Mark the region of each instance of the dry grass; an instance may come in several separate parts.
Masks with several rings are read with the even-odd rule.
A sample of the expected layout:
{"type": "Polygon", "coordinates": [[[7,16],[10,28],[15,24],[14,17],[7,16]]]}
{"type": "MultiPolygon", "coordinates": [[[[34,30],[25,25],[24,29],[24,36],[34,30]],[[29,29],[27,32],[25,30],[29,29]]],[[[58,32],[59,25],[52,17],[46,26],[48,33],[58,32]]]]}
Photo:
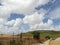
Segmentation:
{"type": "MultiPolygon", "coordinates": [[[[40,39],[39,40],[35,39],[33,39],[33,35],[31,33],[27,33],[23,34],[22,38],[21,39],[19,35],[13,35],[15,36],[9,35],[0,35],[0,44],[5,45],[22,45],[20,44],[25,45],[30,45],[38,43],[41,43],[47,40],[44,38],[48,35],[49,36],[51,36],[49,37],[56,39],[54,38],[60,37],[60,32],[51,31],[53,32],[49,31],[48,32],[44,31],[46,32],[40,32],[40,39]]],[[[52,45],[55,45],[55,41],[56,42],[58,42],[56,44],[59,45],[60,43],[60,41],[57,41],[53,40],[49,43],[52,45]]],[[[58,40],[60,40],[59,38],[58,40]]]]}
{"type": "Polygon", "coordinates": [[[57,38],[57,39],[50,41],[50,45],[60,45],[60,38],[57,38]]]}
{"type": "Polygon", "coordinates": [[[20,44],[25,45],[31,45],[35,43],[40,43],[41,40],[39,39],[40,40],[34,39],[33,38],[33,37],[26,36],[22,36],[22,38],[19,37],[21,36],[17,36],[5,35],[0,35],[0,44],[5,45],[22,45],[20,44]]]}

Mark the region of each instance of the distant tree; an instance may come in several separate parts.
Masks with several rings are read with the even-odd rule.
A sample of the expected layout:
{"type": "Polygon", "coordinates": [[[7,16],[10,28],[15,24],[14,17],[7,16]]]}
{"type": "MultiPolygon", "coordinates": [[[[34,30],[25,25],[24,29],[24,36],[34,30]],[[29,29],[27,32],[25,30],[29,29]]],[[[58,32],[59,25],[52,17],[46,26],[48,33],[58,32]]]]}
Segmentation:
{"type": "Polygon", "coordinates": [[[36,39],[40,39],[40,33],[37,31],[35,31],[31,34],[33,34],[33,38],[36,39]]]}
{"type": "Polygon", "coordinates": [[[47,36],[44,38],[49,39],[50,39],[50,36],[47,36]]]}

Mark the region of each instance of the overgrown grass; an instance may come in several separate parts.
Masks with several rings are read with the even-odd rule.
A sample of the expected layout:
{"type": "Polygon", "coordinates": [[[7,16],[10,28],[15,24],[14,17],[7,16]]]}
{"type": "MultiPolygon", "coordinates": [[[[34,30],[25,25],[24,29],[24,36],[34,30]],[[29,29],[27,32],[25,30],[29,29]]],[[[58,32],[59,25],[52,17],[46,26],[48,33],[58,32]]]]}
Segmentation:
{"type": "MultiPolygon", "coordinates": [[[[50,36],[50,37],[55,39],[56,38],[60,37],[60,31],[52,31],[54,30],[50,31],[46,30],[47,31],[41,30],[37,32],[40,32],[40,38],[45,38],[46,36],[50,36]]],[[[33,37],[33,36],[32,32],[27,32],[29,33],[23,33],[23,37],[27,37],[25,36],[29,37],[33,37]]]]}
{"type": "MultiPolygon", "coordinates": [[[[37,41],[33,39],[33,34],[32,34],[34,31],[31,32],[23,33],[22,34],[22,42],[20,37],[21,34],[16,35],[12,36],[5,36],[7,37],[3,36],[0,36],[0,43],[2,43],[4,45],[21,45],[21,44],[23,41],[23,45],[26,45],[34,43],[36,42],[37,41]],[[34,41],[35,41],[35,42],[34,42],[34,41]]],[[[45,37],[47,36],[54,39],[60,37],[60,31],[52,31],[54,30],[50,31],[46,30],[47,31],[39,30],[40,31],[36,31],[40,33],[40,39],[44,38],[43,39],[43,40],[47,39],[45,37]]],[[[42,40],[38,40],[38,41],[42,41],[43,42],[42,40]]]]}

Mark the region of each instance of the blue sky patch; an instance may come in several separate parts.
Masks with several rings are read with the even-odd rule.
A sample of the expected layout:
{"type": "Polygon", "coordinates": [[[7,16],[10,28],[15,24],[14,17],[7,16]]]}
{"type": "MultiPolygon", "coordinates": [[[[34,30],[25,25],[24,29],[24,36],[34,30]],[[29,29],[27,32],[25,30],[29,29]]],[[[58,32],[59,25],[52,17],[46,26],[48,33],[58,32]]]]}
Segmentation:
{"type": "Polygon", "coordinates": [[[8,20],[13,20],[17,18],[19,18],[23,19],[25,16],[22,14],[12,13],[9,19],[8,17],[8,20]]]}
{"type": "Polygon", "coordinates": [[[56,25],[60,25],[60,19],[54,19],[53,21],[54,23],[52,24],[56,25]]]}

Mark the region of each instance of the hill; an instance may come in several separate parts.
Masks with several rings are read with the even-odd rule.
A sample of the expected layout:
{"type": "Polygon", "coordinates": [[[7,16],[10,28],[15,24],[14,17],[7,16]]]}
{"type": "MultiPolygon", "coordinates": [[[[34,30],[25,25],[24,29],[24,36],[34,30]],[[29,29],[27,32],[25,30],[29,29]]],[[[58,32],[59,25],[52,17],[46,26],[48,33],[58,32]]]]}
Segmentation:
{"type": "Polygon", "coordinates": [[[22,45],[20,44],[25,45],[27,45],[32,44],[30,45],[37,43],[41,43],[49,39],[45,38],[47,37],[51,37],[49,38],[55,39],[59,37],[60,37],[60,31],[56,31],[50,30],[52,31],[48,30],[40,30],[36,31],[32,31],[28,32],[15,35],[7,35],[3,34],[3,36],[1,33],[0,38],[0,43],[3,45],[22,45]],[[33,38],[33,34],[32,33],[35,32],[39,32],[40,34],[40,38],[41,39],[37,40],[33,38]],[[21,38],[21,36],[22,36],[22,37],[21,38]]]}
{"type": "MultiPolygon", "coordinates": [[[[48,36],[52,38],[56,38],[60,37],[60,31],[48,30],[38,30],[37,32],[41,33],[40,34],[40,38],[46,38],[44,37],[48,36]]],[[[32,33],[35,31],[30,31],[32,32],[22,33],[23,37],[32,37],[34,35],[32,33]]],[[[19,33],[18,35],[20,35],[19,33]]]]}

